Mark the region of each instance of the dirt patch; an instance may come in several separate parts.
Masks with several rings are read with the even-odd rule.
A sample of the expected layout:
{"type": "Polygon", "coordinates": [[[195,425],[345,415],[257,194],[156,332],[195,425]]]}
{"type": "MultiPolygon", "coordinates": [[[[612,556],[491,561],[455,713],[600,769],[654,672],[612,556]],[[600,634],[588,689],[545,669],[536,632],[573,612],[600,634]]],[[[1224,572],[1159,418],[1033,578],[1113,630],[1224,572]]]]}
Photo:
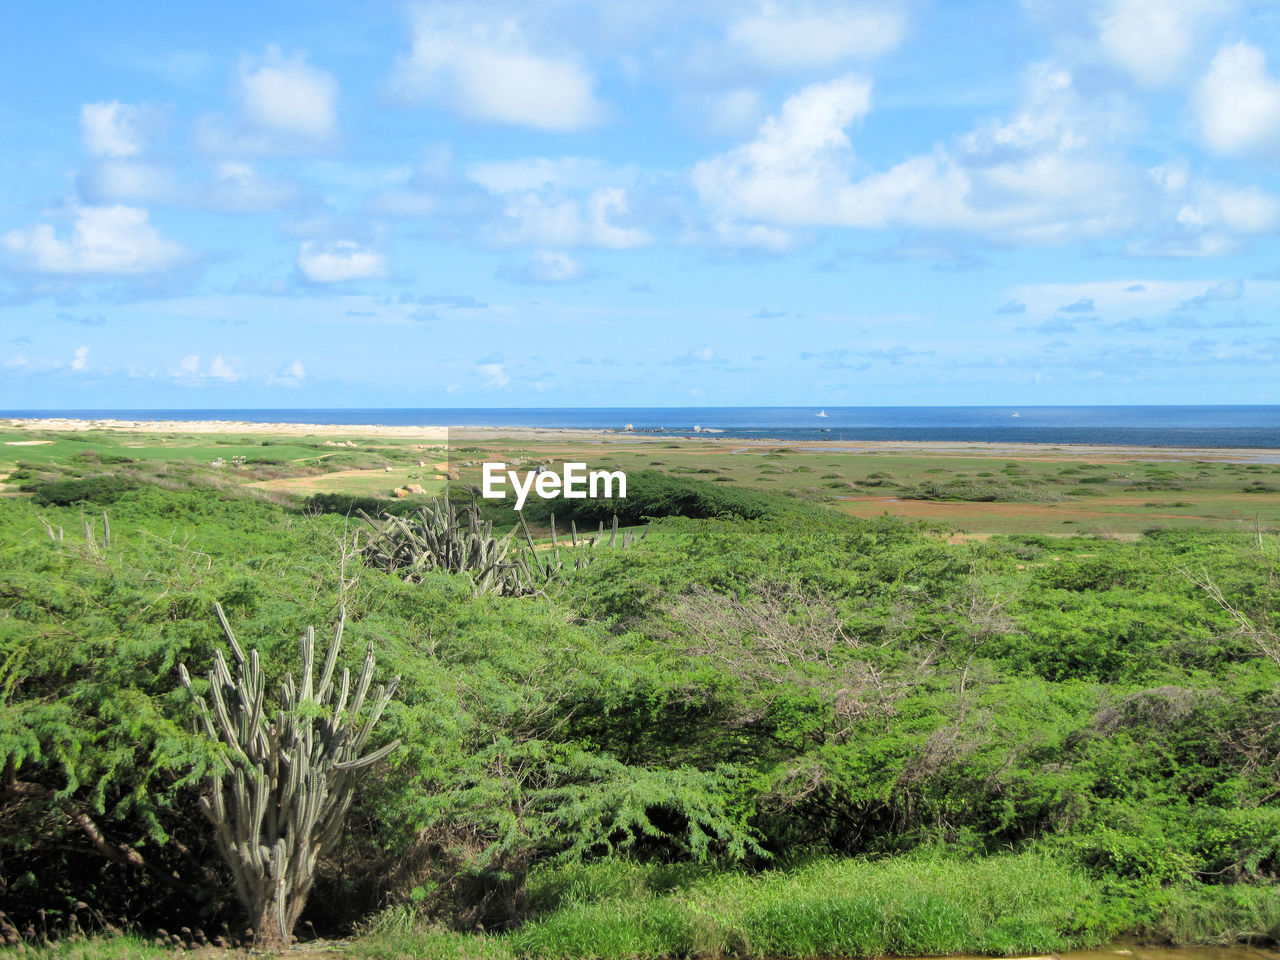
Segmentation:
{"type": "MultiPolygon", "coordinates": [[[[1047,504],[1012,502],[1005,503],[958,501],[923,501],[888,497],[856,496],[838,498],[844,511],[858,516],[870,516],[886,512],[918,519],[945,521],[1015,518],[1028,519],[1113,520],[1119,518],[1195,520],[1222,522],[1235,519],[1180,513],[1164,513],[1149,511],[1097,510],[1075,502],[1047,504]]],[[[1121,506],[1135,506],[1143,501],[1124,498],[1102,502],[1121,506]]]]}
{"type": "Polygon", "coordinates": [[[24,441],[6,441],[4,445],[13,446],[31,446],[52,444],[55,441],[47,440],[28,440],[24,441]]]}

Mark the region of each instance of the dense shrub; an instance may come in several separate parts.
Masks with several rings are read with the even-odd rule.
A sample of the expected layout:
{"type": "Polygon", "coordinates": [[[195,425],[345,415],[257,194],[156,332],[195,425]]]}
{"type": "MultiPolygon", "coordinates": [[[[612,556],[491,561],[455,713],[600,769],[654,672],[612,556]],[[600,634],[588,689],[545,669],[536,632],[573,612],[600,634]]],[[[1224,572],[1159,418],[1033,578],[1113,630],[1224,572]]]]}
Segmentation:
{"type": "Polygon", "coordinates": [[[623,524],[636,524],[652,518],[681,517],[696,519],[759,519],[794,511],[794,505],[782,498],[736,486],[712,486],[711,482],[648,470],[627,475],[627,498],[573,500],[542,500],[532,496],[523,510],[529,522],[544,522],[554,512],[557,519],[591,525],[610,521],[615,514],[623,524]]]}
{"type": "Polygon", "coordinates": [[[21,923],[64,917],[81,900],[105,920],[190,927],[236,921],[195,793],[209,751],[190,735],[190,702],[177,690],[176,663],[207,661],[219,639],[209,611],[218,599],[247,636],[261,637],[270,686],[308,623],[332,622],[343,597],[352,651],[374,642],[380,671],[405,678],[376,735],[405,744],[355,800],[341,854],[322,866],[311,919],[339,930],[385,905],[464,928],[507,929],[535,916],[521,942],[553,956],[699,947],[698,930],[730,931],[711,948],[800,954],[884,947],[852,936],[869,891],[892,899],[896,949],[1056,949],[1117,928],[1185,931],[1221,915],[1267,924],[1279,866],[1275,793],[1280,754],[1280,666],[1260,656],[1232,618],[1183,572],[1204,570],[1243,611],[1265,623],[1280,580],[1248,536],[1178,530],[1124,543],[1085,538],[1021,537],[954,545],[900,519],[853,520],[809,505],[697,481],[633,475],[636,510],[699,513],[662,518],[638,548],[610,552],[537,598],[474,598],[466,579],[434,572],[411,584],[343,557],[346,511],[308,515],[228,493],[140,486],[111,505],[112,547],[71,537],[50,543],[40,520],[76,530],[86,501],[0,500],[0,769],[0,910],[21,923]],[[557,869],[562,891],[604,884],[576,871],[622,854],[653,876],[638,904],[613,891],[575,905],[541,880],[557,869]],[[1030,884],[1042,853],[1044,884],[1016,903],[996,875],[1010,865],[1030,884]],[[962,940],[928,940],[917,917],[945,918],[962,940]],[[991,893],[982,902],[947,888],[948,878],[991,893]]]}
{"type": "Polygon", "coordinates": [[[102,505],[113,503],[125,494],[139,486],[137,482],[125,477],[110,474],[79,479],[63,480],[40,485],[34,489],[34,502],[46,506],[64,506],[76,503],[89,502],[102,505]]]}

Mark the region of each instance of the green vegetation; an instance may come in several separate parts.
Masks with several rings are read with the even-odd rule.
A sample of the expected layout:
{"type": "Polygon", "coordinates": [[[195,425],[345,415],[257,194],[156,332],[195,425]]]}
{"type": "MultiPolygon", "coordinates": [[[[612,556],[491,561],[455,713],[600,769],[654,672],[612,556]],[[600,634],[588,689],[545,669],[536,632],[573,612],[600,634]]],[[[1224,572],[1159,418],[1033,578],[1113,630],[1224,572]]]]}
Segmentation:
{"type": "MultiPolygon", "coordinates": [[[[341,840],[320,858],[303,921],[323,935],[362,932],[345,950],[354,957],[790,957],[1058,951],[1126,934],[1173,943],[1270,942],[1280,937],[1280,646],[1275,637],[1280,554],[1266,530],[1154,529],[1131,540],[1016,534],[952,544],[937,529],[889,517],[853,518],[791,486],[781,495],[695,477],[636,472],[623,524],[659,517],[631,550],[593,550],[590,565],[564,564],[534,596],[477,595],[470,575],[453,569],[381,570],[351,546],[360,520],[292,498],[262,499],[252,472],[235,485],[215,474],[165,483],[165,462],[70,462],[69,455],[27,462],[25,483],[89,482],[90,496],[0,498],[0,938],[56,940],[51,957],[147,956],[162,927],[189,942],[240,939],[247,920],[200,804],[220,758],[177,665],[211,663],[223,642],[215,602],[242,635],[259,637],[260,690],[280,688],[308,624],[344,621],[347,638],[378,656],[370,681],[403,678],[367,745],[377,758],[354,793],[341,840]],[[112,929],[138,939],[76,941],[72,935],[112,929]]],[[[853,469],[826,453],[796,478],[793,452],[768,459],[789,482],[812,483],[821,470],[874,483],[1036,485],[1062,474],[1061,492],[1133,482],[1133,473],[1194,489],[1200,471],[1242,485],[1257,472],[1191,463],[1136,466],[976,462],[853,469]]],[[[502,507],[484,504],[481,522],[504,534],[502,507]]],[[[547,530],[531,503],[531,551],[547,530]]],[[[362,666],[337,652],[333,676],[362,666]]]]}
{"type": "Polygon", "coordinates": [[[233,677],[221,650],[216,651],[206,684],[198,687],[183,664],[178,667],[183,686],[194,694],[200,728],[218,748],[217,764],[208,774],[211,798],[201,797],[198,807],[214,827],[217,845],[232,879],[234,891],[252,922],[255,947],[280,949],[289,943],[314,881],[318,860],[337,848],[359,774],[388,756],[400,744],[396,740],[370,752],[363,752],[374,726],[394,693],[399,678],[374,692],[367,715],[363,713],[376,662],[371,643],[353,688],[350,670],[334,676],[345,622],[341,612],[318,679],[315,674],[314,629],[303,632],[301,681],[295,682],[291,673],[281,682],[277,709],[269,711],[259,650],[243,652],[220,604],[213,605],[237,666],[233,677]]]}

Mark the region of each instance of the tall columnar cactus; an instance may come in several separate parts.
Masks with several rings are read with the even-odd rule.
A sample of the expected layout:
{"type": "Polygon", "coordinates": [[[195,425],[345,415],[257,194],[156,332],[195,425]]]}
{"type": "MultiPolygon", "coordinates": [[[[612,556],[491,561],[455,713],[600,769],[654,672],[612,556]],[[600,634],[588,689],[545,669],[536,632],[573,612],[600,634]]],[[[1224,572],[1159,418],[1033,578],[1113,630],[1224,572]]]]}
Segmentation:
{"type": "MultiPolygon", "coordinates": [[[[215,610],[235,661],[234,677],[220,649],[215,652],[207,696],[195,696],[201,727],[221,747],[221,769],[211,776],[211,797],[201,797],[200,808],[216,828],[218,848],[230,868],[237,895],[249,914],[258,949],[277,949],[286,947],[312,887],[318,860],[337,843],[359,773],[390,754],[400,741],[364,753],[372,729],[395,691],[399,678],[369,694],[376,660],[370,643],[354,687],[349,669],[343,668],[339,684],[333,682],[345,619],[340,615],[317,683],[315,679],[315,633],[309,626],[303,637],[301,687],[290,674],[281,682],[275,709],[270,711],[258,651],[252,649],[246,657],[218,603],[215,610]]],[[[192,690],[192,680],[184,664],[178,667],[183,685],[192,690]]]]}

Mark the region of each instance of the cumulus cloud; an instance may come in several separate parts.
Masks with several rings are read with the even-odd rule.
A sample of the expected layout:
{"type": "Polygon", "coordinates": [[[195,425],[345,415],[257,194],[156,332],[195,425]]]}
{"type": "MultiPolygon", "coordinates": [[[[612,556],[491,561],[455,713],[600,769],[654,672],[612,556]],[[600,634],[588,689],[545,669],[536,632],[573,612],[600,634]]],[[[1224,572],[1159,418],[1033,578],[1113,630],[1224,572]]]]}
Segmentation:
{"type": "Polygon", "coordinates": [[[294,387],[302,385],[306,377],[306,373],[304,365],[301,361],[295,360],[279,369],[271,379],[275,383],[285,386],[294,387]]]}
{"type": "Polygon", "coordinates": [[[285,57],[273,46],[262,60],[245,59],[241,61],[238,78],[239,94],[245,119],[252,125],[261,129],[307,140],[327,140],[336,133],[337,126],[335,108],[337,82],[332,76],[307,64],[303,56],[285,57]]]}
{"type": "Polygon", "coordinates": [[[779,115],[765,122],[754,141],[695,167],[692,178],[703,200],[715,210],[745,219],[795,225],[969,230],[1020,242],[1051,243],[1107,233],[1133,221],[1132,185],[1108,151],[1121,119],[1103,108],[1080,102],[1068,73],[1041,64],[1030,71],[1024,105],[1010,121],[985,123],[953,143],[910,158],[887,170],[855,179],[855,154],[845,128],[869,110],[869,84],[852,78],[809,86],[788,100],[779,115]]]}
{"type": "Polygon", "coordinates": [[[560,131],[584,129],[600,122],[605,112],[594,92],[594,78],[576,57],[536,51],[517,20],[483,19],[461,9],[446,10],[422,6],[413,9],[411,51],[399,61],[394,82],[407,99],[441,101],[468,119],[560,131]]]}
{"type": "Polygon", "coordinates": [[[620,225],[630,213],[626,191],[619,187],[597,189],[584,198],[566,196],[553,189],[520,191],[503,196],[502,218],[495,225],[495,240],[503,245],[543,244],[561,247],[591,246],[618,249],[632,248],[648,244],[653,239],[646,231],[637,227],[620,225]]]}
{"type": "Polygon", "coordinates": [[[243,374],[221,355],[217,355],[206,365],[202,363],[200,354],[190,354],[180,359],[175,368],[170,371],[170,375],[173,379],[196,383],[213,381],[232,383],[243,379],[243,374]]]}
{"type": "Polygon", "coordinates": [[[825,223],[847,218],[847,212],[833,212],[832,207],[839,205],[838,193],[846,191],[853,155],[852,144],[844,129],[869,111],[871,86],[866,80],[850,76],[809,86],[787,99],[778,115],[767,119],[760,127],[755,140],[697,165],[691,177],[704,202],[716,209],[748,219],[796,223],[825,223]]]}
{"type": "Polygon", "coordinates": [[[338,83],[332,75],[308,64],[304,55],[285,56],[278,47],[271,46],[262,57],[241,57],[233,87],[240,109],[237,118],[205,117],[197,126],[197,140],[207,152],[224,155],[303,153],[328,146],[338,134],[336,107],[338,83]]]}
{"type": "Polygon", "coordinates": [[[882,172],[863,173],[847,129],[870,109],[869,85],[852,77],[806,87],[787,100],[779,113],[762,124],[754,140],[694,166],[691,179],[714,222],[781,228],[834,226],[857,228],[971,232],[1005,244],[1058,244],[1125,234],[1148,237],[1129,242],[1129,253],[1172,255],[1224,253],[1239,247],[1245,238],[1280,228],[1280,204],[1257,187],[1219,184],[1193,178],[1186,170],[1160,169],[1144,173],[1127,159],[1124,146],[1143,129],[1122,100],[1080,95],[1070,72],[1042,63],[1028,71],[1023,103],[1008,119],[986,121],[949,143],[908,158],[882,172]]]}
{"type": "Polygon", "coordinates": [[[896,47],[902,38],[905,26],[901,13],[891,9],[844,3],[799,4],[770,2],[762,4],[757,13],[736,20],[729,25],[727,36],[729,43],[753,62],[767,69],[779,71],[808,70],[835,65],[850,59],[863,59],[878,56],[896,47]]]}
{"type": "Polygon", "coordinates": [[[477,165],[468,172],[471,180],[485,187],[501,205],[490,225],[494,241],[500,245],[532,245],[548,247],[595,247],[626,249],[650,244],[653,238],[647,231],[635,224],[627,188],[619,183],[635,178],[632,170],[615,170],[594,159],[578,157],[549,158],[537,157],[477,165]]]}
{"type": "Polygon", "coordinates": [[[188,259],[188,253],[182,245],[168,238],[152,225],[145,209],[121,205],[106,206],[85,206],[73,208],[74,217],[69,237],[59,237],[54,226],[46,223],[11,231],[0,238],[0,242],[26,269],[44,273],[66,274],[131,275],[159,272],[171,268],[188,259]]]}
{"type": "Polygon", "coordinates": [[[78,371],[84,371],[87,367],[89,348],[86,346],[80,346],[74,351],[73,358],[69,365],[71,370],[78,371]]]}
{"type": "Polygon", "coordinates": [[[297,259],[298,267],[307,280],[316,283],[334,283],[360,279],[369,279],[385,276],[387,272],[386,258],[383,254],[364,247],[352,241],[335,241],[324,244],[306,240],[301,245],[297,259]]]}
{"type": "Polygon", "coordinates": [[[1193,101],[1204,140],[1212,150],[1225,155],[1253,152],[1280,143],[1280,85],[1268,73],[1265,55],[1260,49],[1245,42],[1221,48],[1194,93],[1193,101]]]}
{"type": "Polygon", "coordinates": [[[94,156],[117,158],[136,156],[143,150],[146,140],[144,132],[144,116],[141,108],[116,101],[111,102],[89,103],[82,105],[80,118],[82,138],[87,150],[94,156]]]}
{"type": "Polygon", "coordinates": [[[211,362],[209,368],[209,377],[226,382],[234,382],[242,378],[240,375],[222,356],[215,356],[211,362]]]}
{"type": "Polygon", "coordinates": [[[1280,198],[1255,186],[1238,186],[1191,178],[1184,170],[1158,167],[1149,171],[1150,180],[1162,190],[1162,200],[1172,215],[1162,232],[1153,238],[1131,242],[1126,250],[1134,254],[1191,257],[1218,256],[1236,252],[1248,243],[1250,238],[1280,231],[1280,198]]]}
{"type": "Polygon", "coordinates": [[[1101,47],[1110,59],[1131,74],[1138,83],[1150,87],[1165,85],[1177,79],[1184,71],[1196,37],[1209,20],[1222,14],[1230,4],[1214,0],[1111,0],[1103,5],[1097,20],[1101,47]]]}

